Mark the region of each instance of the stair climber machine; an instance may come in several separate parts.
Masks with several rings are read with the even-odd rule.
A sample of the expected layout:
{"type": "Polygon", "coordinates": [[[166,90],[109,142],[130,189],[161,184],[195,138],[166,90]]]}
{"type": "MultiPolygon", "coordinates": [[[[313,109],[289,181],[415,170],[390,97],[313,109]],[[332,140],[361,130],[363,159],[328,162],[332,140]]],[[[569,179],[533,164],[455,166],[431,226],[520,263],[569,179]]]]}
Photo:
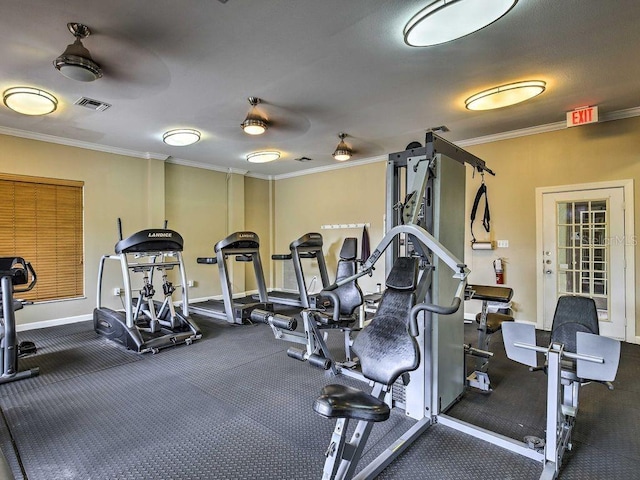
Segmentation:
{"type": "Polygon", "coordinates": [[[219,276],[223,295],[223,300],[212,299],[191,304],[190,309],[195,313],[214,318],[225,320],[232,324],[241,324],[250,323],[251,312],[257,308],[268,311],[273,311],[273,304],[269,302],[259,250],[259,237],[255,232],[243,231],[231,234],[214,245],[215,257],[197,257],[197,264],[218,265],[219,276]],[[258,289],[258,301],[254,301],[250,296],[240,300],[234,299],[232,285],[227,260],[231,255],[236,261],[253,263],[255,277],[258,289]]]}
{"type": "Polygon", "coordinates": [[[355,329],[359,316],[359,310],[363,303],[363,295],[354,276],[357,270],[356,260],[357,252],[357,238],[346,238],[341,249],[336,275],[336,284],[349,277],[349,282],[328,286],[318,294],[319,298],[328,299],[328,305],[314,305],[302,311],[303,331],[294,331],[297,324],[296,319],[282,314],[257,309],[252,312],[251,321],[269,324],[274,332],[275,338],[303,345],[304,349],[290,347],[287,351],[288,357],[307,362],[312,365],[326,370],[331,369],[333,374],[343,373],[361,378],[358,374],[349,370],[357,365],[351,354],[351,334],[355,329]],[[326,341],[326,331],[340,329],[344,335],[345,361],[336,363],[326,341]]]}
{"type": "Polygon", "coordinates": [[[272,260],[279,261],[291,261],[294,269],[298,292],[281,291],[275,290],[268,292],[268,301],[278,305],[297,307],[308,309],[314,307],[319,306],[323,303],[321,295],[313,295],[308,293],[302,263],[302,259],[311,259],[317,262],[321,281],[323,289],[330,284],[324,255],[322,250],[323,246],[323,239],[320,233],[311,232],[305,234],[292,242],[289,247],[291,253],[285,254],[276,254],[272,255],[272,260]]]}
{"type": "Polygon", "coordinates": [[[118,224],[120,240],[115,246],[115,254],[102,256],[99,267],[97,289],[97,306],[94,310],[94,328],[96,332],[139,353],[151,352],[155,353],[164,348],[182,344],[189,344],[202,337],[199,328],[189,316],[187,278],[182,256],[183,246],[183,238],[175,231],[166,228],[143,230],[123,239],[120,218],[118,224]],[[119,261],[122,273],[124,300],[124,311],[118,311],[102,306],[103,282],[104,267],[107,260],[119,261]],[[176,309],[173,298],[176,287],[168,280],[167,272],[172,270],[178,266],[181,283],[182,303],[180,311],[176,309]],[[153,283],[155,272],[159,272],[162,282],[162,302],[155,299],[156,292],[153,283]],[[142,275],[142,286],[135,290],[138,296],[134,300],[134,288],[132,284],[131,272],[142,275]]]}
{"type": "Polygon", "coordinates": [[[30,263],[19,257],[2,257],[0,261],[0,281],[1,285],[0,298],[2,309],[0,313],[0,336],[1,342],[0,349],[2,368],[0,375],[0,384],[37,376],[40,372],[38,367],[23,371],[19,371],[18,364],[18,359],[27,355],[36,353],[36,347],[33,342],[27,341],[17,342],[15,312],[30,302],[14,298],[14,293],[24,293],[33,289],[37,280],[36,274],[30,263]]]}

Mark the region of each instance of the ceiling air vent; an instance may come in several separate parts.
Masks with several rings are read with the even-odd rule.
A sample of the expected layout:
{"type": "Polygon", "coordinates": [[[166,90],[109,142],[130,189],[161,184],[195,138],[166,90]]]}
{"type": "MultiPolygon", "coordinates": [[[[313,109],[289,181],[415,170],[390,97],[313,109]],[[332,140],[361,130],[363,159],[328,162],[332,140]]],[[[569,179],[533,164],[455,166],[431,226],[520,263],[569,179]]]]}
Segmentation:
{"type": "Polygon", "coordinates": [[[81,97],[83,98],[78,99],[74,104],[96,111],[104,111],[113,105],[107,103],[85,97],[81,97]]]}

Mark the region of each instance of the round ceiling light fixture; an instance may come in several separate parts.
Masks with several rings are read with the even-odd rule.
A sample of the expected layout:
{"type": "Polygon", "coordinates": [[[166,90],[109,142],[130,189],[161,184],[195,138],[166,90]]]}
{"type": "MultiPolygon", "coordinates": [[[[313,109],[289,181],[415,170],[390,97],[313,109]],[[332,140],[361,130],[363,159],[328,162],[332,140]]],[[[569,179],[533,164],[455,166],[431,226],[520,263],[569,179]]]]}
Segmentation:
{"type": "Polygon", "coordinates": [[[496,109],[516,104],[532,98],[544,92],[546,88],[546,82],[539,80],[530,80],[511,83],[488,89],[473,95],[465,100],[465,105],[468,110],[485,110],[496,109]]]}
{"type": "Polygon", "coordinates": [[[517,0],[438,0],[432,1],[409,20],[403,31],[405,43],[410,46],[419,47],[432,46],[448,42],[465,36],[475,32],[493,23],[503,16],[516,4],[517,0]]]}
{"type": "Polygon", "coordinates": [[[41,115],[45,115],[51,113],[57,109],[58,102],[55,96],[43,90],[30,87],[13,87],[4,91],[3,96],[3,101],[6,106],[17,113],[34,116],[41,115]]]}
{"type": "Polygon", "coordinates": [[[173,146],[186,146],[194,144],[200,140],[201,134],[198,130],[192,129],[175,129],[167,131],[163,135],[163,141],[167,144],[173,146]]]}
{"type": "Polygon", "coordinates": [[[339,134],[340,141],[335,150],[332,156],[335,160],[340,161],[345,161],[350,159],[353,153],[352,149],[344,142],[344,138],[348,135],[344,133],[339,134]]]}
{"type": "Polygon", "coordinates": [[[75,80],[85,82],[90,82],[102,77],[102,71],[100,66],[94,62],[89,51],[82,44],[81,39],[86,38],[91,33],[88,27],[82,24],[74,22],[70,22],[66,26],[76,39],[74,43],[68,45],[64,52],[60,56],[54,60],[53,64],[60,73],[66,77],[75,80]]]}
{"type": "Polygon", "coordinates": [[[280,152],[276,151],[258,151],[250,153],[246,157],[247,161],[254,163],[265,163],[269,162],[274,161],[280,158],[280,152]]]}
{"type": "Polygon", "coordinates": [[[257,111],[256,106],[261,103],[261,99],[256,97],[249,97],[248,100],[251,106],[251,109],[242,123],[241,126],[244,132],[250,135],[259,135],[264,133],[268,127],[266,120],[259,115],[257,111]]]}

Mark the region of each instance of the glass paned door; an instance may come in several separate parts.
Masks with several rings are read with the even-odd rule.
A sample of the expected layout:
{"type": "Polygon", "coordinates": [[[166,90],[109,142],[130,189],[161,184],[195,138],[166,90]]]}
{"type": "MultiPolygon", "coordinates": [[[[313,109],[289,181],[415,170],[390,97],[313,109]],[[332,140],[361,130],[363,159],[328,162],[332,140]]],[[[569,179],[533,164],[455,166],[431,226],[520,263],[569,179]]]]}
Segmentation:
{"type": "Polygon", "coordinates": [[[551,329],[556,303],[561,295],[579,295],[593,298],[598,309],[600,334],[624,340],[626,321],[625,278],[625,243],[633,240],[625,238],[624,209],[624,188],[611,188],[545,193],[542,197],[542,267],[539,272],[542,277],[543,311],[543,325],[545,329],[551,329]]]}
{"type": "Polygon", "coordinates": [[[608,203],[607,199],[584,201],[557,201],[557,229],[557,296],[568,295],[581,295],[593,298],[596,304],[600,321],[607,321],[609,317],[609,297],[608,293],[609,277],[609,252],[608,203]]]}

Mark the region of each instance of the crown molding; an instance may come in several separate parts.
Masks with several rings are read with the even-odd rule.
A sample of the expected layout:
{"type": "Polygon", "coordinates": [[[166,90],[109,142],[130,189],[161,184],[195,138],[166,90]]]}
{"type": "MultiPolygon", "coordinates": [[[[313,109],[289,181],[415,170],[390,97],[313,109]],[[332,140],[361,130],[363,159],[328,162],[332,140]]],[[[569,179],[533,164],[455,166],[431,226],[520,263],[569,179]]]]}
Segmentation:
{"type": "Polygon", "coordinates": [[[56,136],[0,126],[0,134],[40,141],[96,151],[137,158],[160,160],[165,161],[170,157],[166,155],[150,152],[143,152],[125,149],[76,140],[56,136]]]}
{"type": "MultiPolygon", "coordinates": [[[[191,161],[153,152],[143,152],[119,148],[28,131],[0,126],[0,134],[74,147],[137,158],[159,160],[168,163],[228,173],[232,173],[265,180],[278,180],[319,173],[369,164],[388,160],[386,155],[334,164],[308,169],[301,171],[275,175],[263,175],[248,170],[225,167],[191,161]]],[[[459,146],[463,147],[556,131],[567,128],[565,121],[547,124],[452,142],[459,146]]],[[[607,113],[600,114],[599,123],[630,118],[640,116],[640,107],[631,108],[607,113]]]]}
{"type": "Polygon", "coordinates": [[[254,178],[271,181],[276,179],[276,175],[269,175],[261,174],[249,171],[246,175],[246,177],[254,178]]]}
{"type": "Polygon", "coordinates": [[[364,165],[388,160],[388,155],[382,155],[380,156],[372,157],[364,159],[352,161],[348,161],[325,166],[308,169],[302,171],[276,175],[272,178],[278,180],[319,173],[340,169],[364,165]]]}
{"type": "Polygon", "coordinates": [[[567,128],[566,121],[559,122],[510,131],[458,141],[452,142],[459,147],[464,147],[481,144],[516,138],[555,131],[567,128]]]}
{"type": "Polygon", "coordinates": [[[229,167],[225,167],[202,163],[189,160],[172,157],[169,157],[166,161],[166,163],[209,170],[216,171],[224,173],[229,173],[234,174],[247,175],[248,170],[238,169],[229,167]]]}
{"type": "MultiPolygon", "coordinates": [[[[556,131],[568,128],[566,121],[562,121],[553,123],[516,130],[454,142],[458,146],[463,147],[510,139],[526,136],[556,131]]],[[[632,108],[601,114],[598,123],[618,120],[640,116],[640,107],[634,107],[632,108]]]]}

